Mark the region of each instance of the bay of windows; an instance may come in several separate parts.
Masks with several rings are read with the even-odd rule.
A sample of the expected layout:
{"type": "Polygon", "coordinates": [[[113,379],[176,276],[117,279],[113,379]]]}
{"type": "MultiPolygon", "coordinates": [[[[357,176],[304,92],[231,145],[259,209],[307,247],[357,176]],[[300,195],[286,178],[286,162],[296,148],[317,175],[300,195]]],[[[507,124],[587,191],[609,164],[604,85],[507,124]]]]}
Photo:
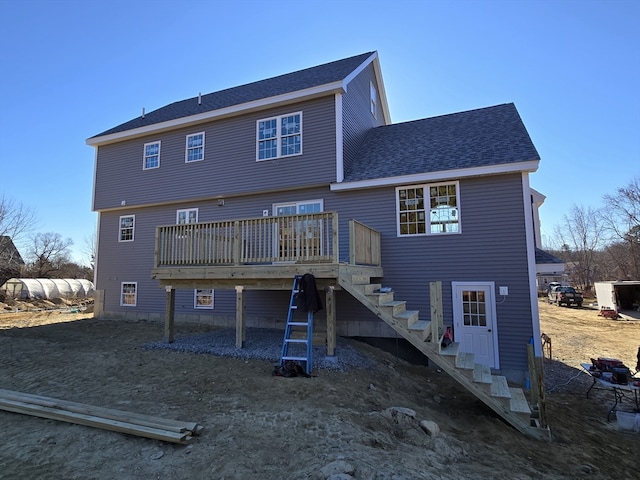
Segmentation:
{"type": "Polygon", "coordinates": [[[302,154],[302,126],[301,124],[302,112],[279,116],[257,121],[257,154],[258,160],[265,160],[294,155],[302,154]]]}

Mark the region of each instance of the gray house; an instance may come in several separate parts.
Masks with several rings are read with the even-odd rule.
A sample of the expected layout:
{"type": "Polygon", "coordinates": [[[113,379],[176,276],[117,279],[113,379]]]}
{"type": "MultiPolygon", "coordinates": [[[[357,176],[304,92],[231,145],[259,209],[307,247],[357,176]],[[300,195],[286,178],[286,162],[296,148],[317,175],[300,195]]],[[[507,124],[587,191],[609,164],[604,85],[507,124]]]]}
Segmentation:
{"type": "Polygon", "coordinates": [[[284,328],[294,274],[313,273],[326,306],[315,317],[330,355],[335,351],[335,336],[404,337],[517,428],[528,433],[536,426],[521,390],[506,381],[524,384],[528,373],[527,346],[531,341],[540,357],[533,210],[529,174],[538,168],[539,156],[513,103],[392,125],[377,52],[371,52],[288,74],[172,103],[87,139],[96,150],[93,209],[99,213],[98,253],[96,263],[97,317],[165,321],[170,340],[175,323],[192,320],[236,328],[238,347],[242,347],[246,327],[284,328]],[[440,341],[445,327],[452,326],[455,342],[444,349],[440,341]]]}

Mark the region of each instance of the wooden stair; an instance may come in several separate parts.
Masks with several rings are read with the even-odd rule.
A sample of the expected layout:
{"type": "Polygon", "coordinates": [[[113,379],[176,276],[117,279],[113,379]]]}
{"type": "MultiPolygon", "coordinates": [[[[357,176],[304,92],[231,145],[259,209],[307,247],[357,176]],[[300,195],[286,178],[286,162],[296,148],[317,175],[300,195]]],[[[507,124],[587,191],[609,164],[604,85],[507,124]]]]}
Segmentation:
{"type": "Polygon", "coordinates": [[[418,311],[406,310],[406,302],[395,300],[392,291],[380,291],[382,285],[371,282],[370,277],[363,275],[346,275],[339,278],[339,285],[384,321],[443,370],[520,432],[537,439],[548,439],[549,435],[548,430],[540,427],[522,389],[510,387],[507,382],[506,377],[492,374],[489,367],[475,363],[473,353],[459,352],[460,345],[456,341],[445,348],[441,347],[443,332],[441,305],[441,284],[436,282],[431,284],[431,320],[420,320],[418,311]]]}

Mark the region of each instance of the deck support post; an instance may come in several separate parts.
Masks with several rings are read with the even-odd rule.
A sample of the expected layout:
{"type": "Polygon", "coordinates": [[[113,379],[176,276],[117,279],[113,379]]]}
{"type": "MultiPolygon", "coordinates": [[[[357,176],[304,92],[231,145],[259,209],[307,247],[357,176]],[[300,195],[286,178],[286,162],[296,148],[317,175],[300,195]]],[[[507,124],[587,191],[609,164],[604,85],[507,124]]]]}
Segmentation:
{"type": "Polygon", "coordinates": [[[335,356],[336,344],[337,339],[336,334],[336,321],[335,296],[334,294],[335,286],[330,286],[325,289],[326,299],[326,310],[327,332],[327,356],[335,356]]]}
{"type": "Polygon", "coordinates": [[[235,286],[236,294],[236,348],[243,348],[245,345],[246,336],[245,321],[245,309],[244,286],[235,286]]]}
{"type": "Polygon", "coordinates": [[[165,318],[165,341],[169,343],[173,343],[175,336],[175,325],[174,321],[175,309],[175,289],[171,286],[165,286],[166,295],[165,318]]]}

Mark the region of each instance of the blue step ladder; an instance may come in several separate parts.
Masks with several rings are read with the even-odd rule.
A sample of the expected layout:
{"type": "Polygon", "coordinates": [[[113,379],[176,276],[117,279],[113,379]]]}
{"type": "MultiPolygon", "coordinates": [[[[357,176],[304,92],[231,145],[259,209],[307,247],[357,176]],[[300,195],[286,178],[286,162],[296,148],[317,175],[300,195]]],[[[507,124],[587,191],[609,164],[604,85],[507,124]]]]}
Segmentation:
{"type": "Polygon", "coordinates": [[[310,374],[312,367],[313,327],[313,312],[308,311],[306,321],[298,321],[294,320],[294,314],[298,308],[296,304],[296,294],[301,293],[300,284],[303,275],[296,275],[294,278],[291,295],[281,354],[280,366],[284,366],[285,361],[289,360],[305,362],[305,373],[310,374]],[[306,327],[306,338],[291,338],[295,327],[306,327]],[[291,346],[292,351],[288,350],[291,346]]]}

